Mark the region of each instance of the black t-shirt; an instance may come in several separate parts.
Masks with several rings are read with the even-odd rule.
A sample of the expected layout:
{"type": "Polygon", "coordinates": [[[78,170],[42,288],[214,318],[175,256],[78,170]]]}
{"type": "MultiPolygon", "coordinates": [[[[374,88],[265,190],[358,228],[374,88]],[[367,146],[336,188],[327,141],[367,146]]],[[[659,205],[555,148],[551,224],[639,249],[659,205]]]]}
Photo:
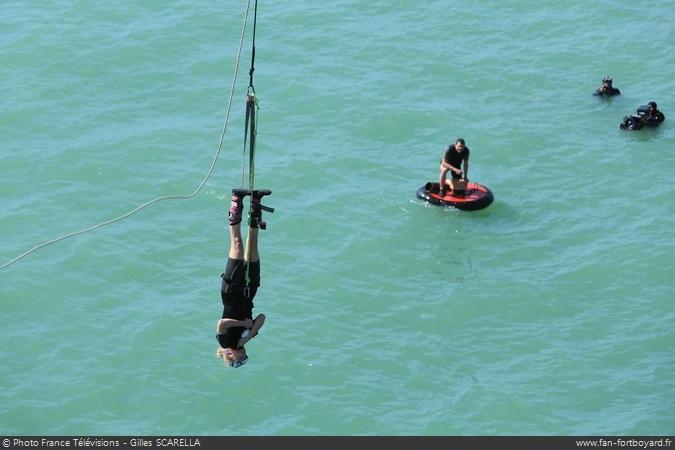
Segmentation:
{"type": "Polygon", "coordinates": [[[231,327],[227,328],[223,334],[217,334],[216,337],[221,347],[226,348],[240,348],[238,344],[241,335],[245,329],[244,327],[231,327]]]}
{"type": "MultiPolygon", "coordinates": [[[[221,275],[222,279],[221,288],[221,298],[223,306],[222,319],[226,318],[240,320],[251,319],[254,306],[253,299],[257,293],[257,289],[260,283],[260,265],[259,261],[248,263],[250,270],[249,276],[251,280],[247,287],[246,280],[246,276],[247,264],[242,260],[236,260],[229,257],[225,273],[221,275]]],[[[216,336],[221,347],[226,348],[226,347],[237,348],[242,332],[247,328],[243,327],[231,327],[226,329],[223,333],[216,336]]]]}
{"type": "MultiPolygon", "coordinates": [[[[253,301],[257,288],[252,286],[247,293],[240,285],[237,289],[228,289],[228,293],[221,290],[221,295],[223,306],[222,318],[227,318],[241,320],[252,318],[252,311],[254,306],[253,301]]],[[[218,334],[217,338],[222,348],[230,347],[238,349],[238,342],[245,327],[231,327],[226,329],[223,334],[218,334]]]]}
{"type": "Polygon", "coordinates": [[[470,153],[469,148],[465,145],[461,152],[457,152],[455,145],[454,144],[449,146],[444,155],[444,161],[449,164],[458,169],[462,170],[461,165],[462,161],[468,161],[470,153]]]}

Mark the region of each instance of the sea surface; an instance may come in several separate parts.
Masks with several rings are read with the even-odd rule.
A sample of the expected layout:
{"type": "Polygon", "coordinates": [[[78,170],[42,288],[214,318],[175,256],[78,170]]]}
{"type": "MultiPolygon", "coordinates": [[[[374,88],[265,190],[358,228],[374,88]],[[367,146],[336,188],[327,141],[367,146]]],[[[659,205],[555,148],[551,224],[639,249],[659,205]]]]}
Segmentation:
{"type": "MultiPolygon", "coordinates": [[[[675,3],[671,0],[641,2],[340,0],[329,2],[259,0],[254,85],[259,102],[255,186],[272,189],[267,231],[261,232],[262,282],[254,306],[268,318],[259,336],[248,345],[249,363],[235,371],[216,357],[215,325],[221,314],[220,277],[227,257],[229,192],[242,178],[244,111],[251,48],[253,7],[251,2],[229,124],[214,170],[198,194],[189,199],[160,201],[120,221],[40,249],[0,271],[0,434],[87,435],[655,435],[675,433],[675,3]],[[471,150],[469,178],[492,189],[496,201],[484,211],[465,212],[426,205],[415,197],[416,189],[437,177],[442,151],[461,136],[471,150]],[[662,127],[632,133],[618,130],[621,119],[652,99],[667,116],[662,127]],[[590,95],[609,74],[623,95],[606,101],[590,95]]],[[[192,193],[206,176],[219,146],[247,1],[2,1],[0,9],[0,265],[40,244],[119,216],[154,197],[192,193]]]]}

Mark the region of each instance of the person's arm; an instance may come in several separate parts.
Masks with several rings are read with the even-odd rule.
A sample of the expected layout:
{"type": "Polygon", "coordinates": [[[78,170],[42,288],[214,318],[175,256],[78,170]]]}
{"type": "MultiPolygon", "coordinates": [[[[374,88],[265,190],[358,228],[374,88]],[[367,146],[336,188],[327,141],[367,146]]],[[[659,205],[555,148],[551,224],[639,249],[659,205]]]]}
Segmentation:
{"type": "Polygon", "coordinates": [[[463,161],[463,165],[464,171],[459,173],[465,181],[468,181],[468,170],[469,166],[470,150],[468,147],[466,147],[463,161]]]}
{"type": "Polygon", "coordinates": [[[243,347],[247,342],[256,337],[259,331],[262,327],[265,321],[265,315],[261,313],[253,321],[248,334],[244,337],[241,337],[238,343],[238,347],[243,347]]]}
{"type": "Polygon", "coordinates": [[[461,175],[461,170],[458,168],[453,166],[446,161],[451,158],[451,152],[455,150],[452,146],[446,150],[441,160],[441,167],[445,169],[450,170],[455,173],[461,175]]]}
{"type": "Polygon", "coordinates": [[[227,318],[219,320],[217,324],[217,334],[224,334],[225,330],[231,327],[240,327],[249,328],[253,326],[253,322],[251,319],[239,320],[227,318]]]}
{"type": "Polygon", "coordinates": [[[451,165],[444,160],[441,161],[441,166],[444,168],[448,169],[458,174],[460,174],[462,173],[461,169],[459,169],[451,165]]]}

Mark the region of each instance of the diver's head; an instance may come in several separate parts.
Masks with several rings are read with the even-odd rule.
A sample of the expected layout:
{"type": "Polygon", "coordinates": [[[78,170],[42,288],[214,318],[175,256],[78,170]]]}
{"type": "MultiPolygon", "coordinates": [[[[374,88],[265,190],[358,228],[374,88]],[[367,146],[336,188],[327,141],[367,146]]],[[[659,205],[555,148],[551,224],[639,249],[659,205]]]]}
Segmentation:
{"type": "Polygon", "coordinates": [[[652,112],[654,112],[657,110],[657,106],[656,102],[652,101],[651,100],[648,104],[648,110],[652,112]]]}
{"type": "Polygon", "coordinates": [[[613,80],[612,79],[610,76],[607,76],[603,78],[602,81],[603,86],[611,87],[612,85],[613,80]]]}
{"type": "Polygon", "coordinates": [[[229,347],[225,348],[218,348],[217,354],[231,367],[235,368],[239,367],[243,365],[248,361],[248,357],[246,351],[244,347],[238,348],[229,347]]]}
{"type": "Polygon", "coordinates": [[[456,150],[461,151],[465,146],[465,142],[463,138],[458,138],[455,143],[455,146],[456,150]]]}

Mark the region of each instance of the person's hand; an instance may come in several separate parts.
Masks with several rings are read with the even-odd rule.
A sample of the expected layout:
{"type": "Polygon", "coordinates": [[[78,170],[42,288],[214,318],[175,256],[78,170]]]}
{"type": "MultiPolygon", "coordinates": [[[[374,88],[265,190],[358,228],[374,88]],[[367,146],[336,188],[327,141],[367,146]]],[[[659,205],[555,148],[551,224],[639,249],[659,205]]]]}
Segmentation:
{"type": "Polygon", "coordinates": [[[455,173],[458,175],[462,176],[463,173],[462,170],[457,169],[456,168],[455,173]]]}
{"type": "Polygon", "coordinates": [[[243,321],[244,323],[243,327],[244,326],[246,328],[252,328],[253,326],[253,320],[249,318],[248,318],[243,321]]]}

